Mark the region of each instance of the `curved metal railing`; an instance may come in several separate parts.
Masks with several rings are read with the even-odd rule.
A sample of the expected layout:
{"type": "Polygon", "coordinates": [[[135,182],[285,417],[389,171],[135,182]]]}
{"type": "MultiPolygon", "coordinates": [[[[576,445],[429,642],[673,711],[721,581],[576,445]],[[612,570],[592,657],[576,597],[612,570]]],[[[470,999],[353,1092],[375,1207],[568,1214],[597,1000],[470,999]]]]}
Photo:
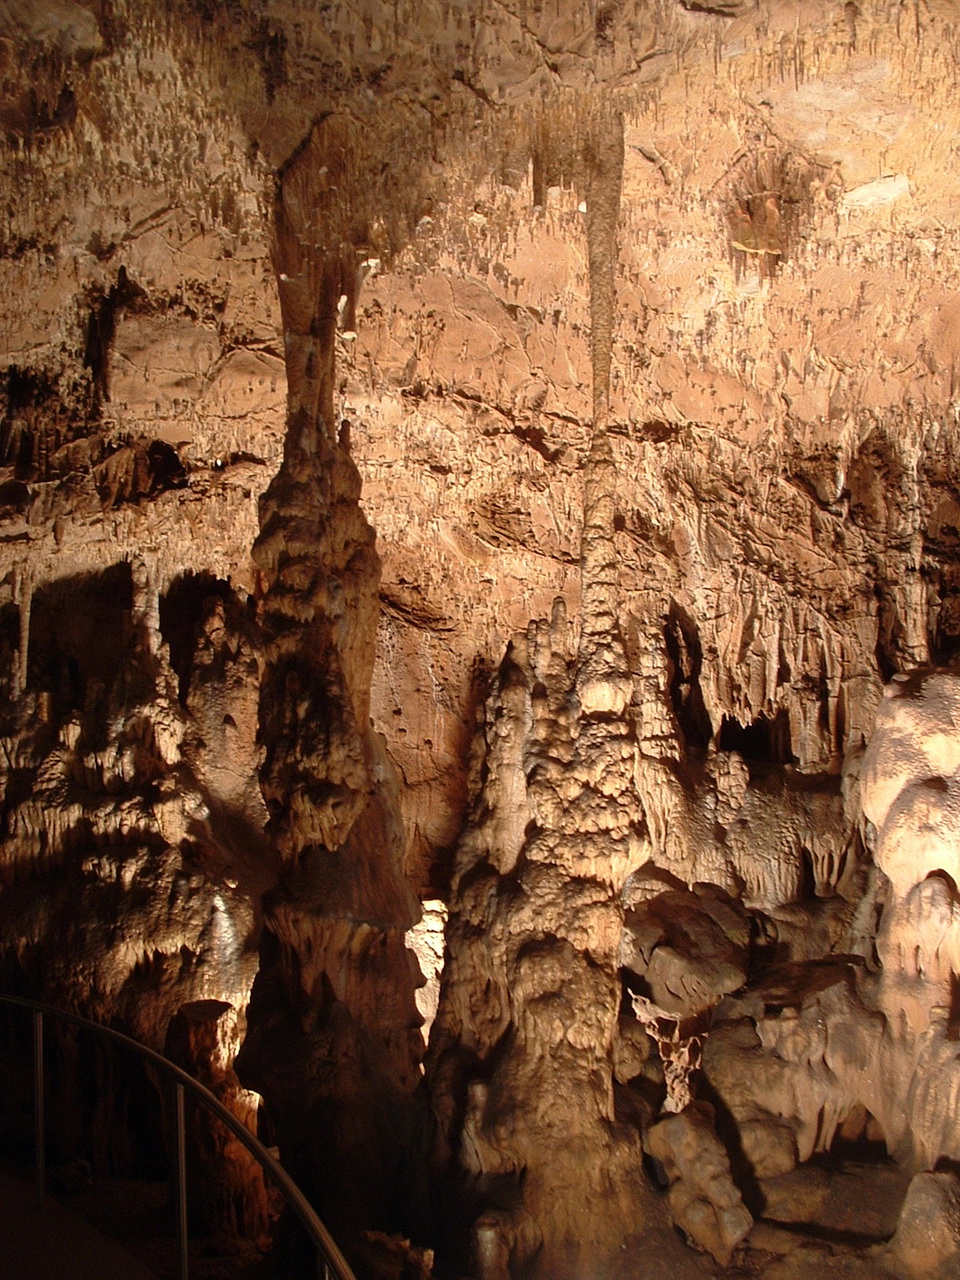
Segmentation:
{"type": "Polygon", "coordinates": [[[0,1004],[25,1008],[32,1013],[33,1031],[35,1168],[38,1203],[43,1203],[46,1182],[43,1037],[44,1019],[48,1017],[76,1026],[122,1046],[160,1069],[175,1084],[175,1122],[177,1214],[180,1280],[189,1280],[187,1199],[185,1091],[189,1090],[236,1136],[278,1186],[315,1247],[319,1280],[355,1280],[354,1274],[330,1234],[301,1190],[280,1164],[240,1120],[229,1111],[206,1087],[164,1056],[122,1033],[82,1017],[33,1000],[0,993],[0,1004]]]}

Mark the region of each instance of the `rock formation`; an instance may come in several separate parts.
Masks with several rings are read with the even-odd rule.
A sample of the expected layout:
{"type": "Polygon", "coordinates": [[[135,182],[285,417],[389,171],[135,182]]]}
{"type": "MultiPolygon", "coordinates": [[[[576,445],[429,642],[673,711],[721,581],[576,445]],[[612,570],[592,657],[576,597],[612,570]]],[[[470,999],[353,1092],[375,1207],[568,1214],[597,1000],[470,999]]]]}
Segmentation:
{"type": "Polygon", "coordinates": [[[288,370],[288,415],[283,464],[260,502],[261,533],[253,549],[259,572],[264,671],[260,685],[261,787],[270,815],[266,833],[282,859],[279,881],[267,896],[260,970],[251,996],[248,1036],[237,1067],[270,1102],[284,1159],[306,1189],[320,1200],[333,1227],[355,1238],[365,1227],[404,1225],[403,1200],[411,1176],[404,1163],[413,1141],[411,1094],[418,1082],[422,1046],[413,992],[416,963],[406,949],[405,934],[418,917],[416,898],[402,875],[403,842],[393,767],[369,727],[369,686],[375,650],[378,570],[373,533],[359,506],[360,480],[334,413],[335,340],[344,279],[341,218],[360,215],[351,208],[326,221],[322,169],[346,184],[354,157],[337,127],[322,122],[286,168],[280,190],[275,244],[288,370]]]}
{"type": "Polygon", "coordinates": [[[583,3],[579,0],[312,5],[303,0],[33,0],[0,6],[0,333],[0,972],[6,989],[45,996],[164,1046],[195,1010],[216,1007],[243,1042],[237,1064],[282,1152],[365,1273],[410,1265],[461,1278],[711,1274],[740,1264],[767,1276],[903,1274],[955,1267],[958,929],[955,781],[960,767],[960,436],[957,417],[957,8],[947,0],[583,3]],[[796,1242],[783,1227],[793,1195],[811,1232],[828,1210],[826,1155],[881,1142],[912,1182],[899,1227],[796,1242]],[[431,964],[426,1053],[415,999],[432,946],[416,931],[421,901],[446,933],[442,974],[431,964]],[[706,1256],[679,1245],[670,1214],[706,1256]]]}
{"type": "MultiPolygon", "coordinates": [[[[233,1134],[196,1101],[185,1097],[186,1116],[188,1213],[195,1233],[256,1241],[270,1229],[266,1186],[261,1168],[233,1134]]],[[[201,1001],[181,1007],[169,1024],[164,1054],[210,1089],[221,1103],[256,1133],[258,1096],[240,1088],[232,1066],[238,1047],[238,1012],[222,1001],[201,1001]]]]}

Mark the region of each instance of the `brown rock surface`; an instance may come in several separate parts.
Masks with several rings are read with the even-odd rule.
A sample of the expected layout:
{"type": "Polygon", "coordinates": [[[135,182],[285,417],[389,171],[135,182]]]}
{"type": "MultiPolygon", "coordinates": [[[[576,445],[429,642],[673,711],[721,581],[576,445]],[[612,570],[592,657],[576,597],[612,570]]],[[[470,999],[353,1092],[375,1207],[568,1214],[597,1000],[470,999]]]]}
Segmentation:
{"type": "MultiPolygon", "coordinates": [[[[251,1011],[241,1069],[263,1092],[286,1156],[345,1235],[402,1230],[489,1275],[577,1275],[587,1259],[616,1273],[624,1240],[658,1233],[663,1207],[644,1177],[641,1128],[685,1090],[710,1092],[732,1154],[765,1179],[871,1122],[911,1170],[958,1158],[956,829],[958,596],[956,13],[951,3],[523,4],[484,0],[410,4],[28,2],[0,6],[0,807],[0,942],[3,982],[115,1021],[159,1046],[182,1005],[221,999],[251,1011]],[[421,978],[405,942],[421,897],[447,904],[446,961],[424,1077],[415,993],[421,978]],[[648,1038],[633,1021],[621,964],[647,983],[660,1027],[648,1038]],[[446,1178],[431,1215],[424,1184],[446,1178]]],[[[860,1273],[872,1263],[807,1244],[776,1262],[784,1275],[860,1273]]]]}
{"type": "Polygon", "coordinates": [[[890,1245],[890,1257],[897,1269],[909,1276],[938,1278],[956,1275],[960,1269],[960,1184],[955,1174],[949,1172],[916,1174],[908,1189],[898,1226],[890,1245]]]}
{"type": "Polygon", "coordinates": [[[745,985],[749,934],[746,919],[736,903],[725,894],[668,891],[646,901],[626,913],[620,952],[621,965],[645,981],[657,1006],[679,1018],[696,1016],[717,1005],[723,996],[745,985]]]}
{"type": "Polygon", "coordinates": [[[727,1155],[715,1133],[710,1109],[694,1103],[682,1112],[662,1119],[647,1132],[646,1150],[662,1163],[669,1182],[668,1200],[674,1222],[697,1246],[708,1251],[723,1267],[729,1264],[734,1251],[751,1229],[753,1221],[732,1179],[727,1155]]]}
{"type": "MultiPolygon", "coordinates": [[[[246,1148],[199,1102],[185,1095],[188,1174],[189,1211],[192,1227],[199,1235],[256,1239],[264,1237],[268,1228],[268,1204],[263,1172],[246,1148]]],[[[240,1087],[231,1066],[239,1046],[240,1035],[236,1010],[222,1001],[198,1001],[182,1007],[170,1022],[164,1047],[166,1056],[205,1085],[229,1111],[256,1133],[258,1097],[240,1087]]]]}

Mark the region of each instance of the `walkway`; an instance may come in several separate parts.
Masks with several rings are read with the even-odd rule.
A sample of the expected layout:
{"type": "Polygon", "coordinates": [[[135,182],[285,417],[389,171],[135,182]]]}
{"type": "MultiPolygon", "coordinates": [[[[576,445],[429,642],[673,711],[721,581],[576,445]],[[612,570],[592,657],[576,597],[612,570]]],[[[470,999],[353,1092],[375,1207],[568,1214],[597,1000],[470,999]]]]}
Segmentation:
{"type": "Polygon", "coordinates": [[[0,1168],[0,1280],[156,1280],[156,1276],[117,1243],[109,1239],[54,1198],[48,1196],[42,1209],[37,1208],[34,1183],[0,1168]]]}

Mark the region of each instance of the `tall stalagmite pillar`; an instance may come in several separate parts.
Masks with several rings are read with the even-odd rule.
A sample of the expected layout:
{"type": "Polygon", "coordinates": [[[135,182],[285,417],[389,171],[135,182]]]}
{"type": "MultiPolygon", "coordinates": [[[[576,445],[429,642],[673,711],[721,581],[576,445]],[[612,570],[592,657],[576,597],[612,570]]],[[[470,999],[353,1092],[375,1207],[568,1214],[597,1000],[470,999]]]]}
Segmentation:
{"type": "Polygon", "coordinates": [[[622,926],[621,892],[632,858],[635,740],[629,713],[631,684],[618,622],[617,563],[614,542],[614,463],[607,430],[611,349],[615,315],[616,238],[623,153],[622,125],[618,113],[607,110],[586,122],[583,146],[593,334],[594,418],[585,485],[582,555],[583,602],[579,628],[569,626],[561,600],[550,623],[535,623],[512,643],[488,706],[486,784],[458,853],[443,996],[432,1042],[429,1072],[440,1117],[466,1186],[480,1212],[473,1225],[473,1271],[484,1280],[531,1274],[553,1280],[615,1273],[626,1241],[649,1226],[655,1213],[642,1171],[639,1135],[616,1124],[611,1063],[621,997],[618,957],[622,926]]]}
{"type": "Polygon", "coordinates": [[[243,1081],[263,1094],[276,1126],[283,1159],[348,1248],[363,1228],[401,1228],[409,1177],[403,1168],[421,1049],[412,970],[403,940],[419,909],[401,874],[402,835],[392,771],[369,727],[369,690],[377,627],[379,568],[372,532],[359,506],[360,479],[334,411],[333,381],[338,309],[356,274],[351,183],[362,186],[351,125],[331,116],[318,125],[279,176],[275,257],[282,305],[289,391],[284,463],[261,501],[261,533],[253,552],[261,574],[260,617],[264,635],[265,668],[260,697],[261,786],[270,814],[269,831],[282,860],[279,883],[266,900],[261,965],[249,1009],[249,1034],[237,1064],[243,1081]]]}

